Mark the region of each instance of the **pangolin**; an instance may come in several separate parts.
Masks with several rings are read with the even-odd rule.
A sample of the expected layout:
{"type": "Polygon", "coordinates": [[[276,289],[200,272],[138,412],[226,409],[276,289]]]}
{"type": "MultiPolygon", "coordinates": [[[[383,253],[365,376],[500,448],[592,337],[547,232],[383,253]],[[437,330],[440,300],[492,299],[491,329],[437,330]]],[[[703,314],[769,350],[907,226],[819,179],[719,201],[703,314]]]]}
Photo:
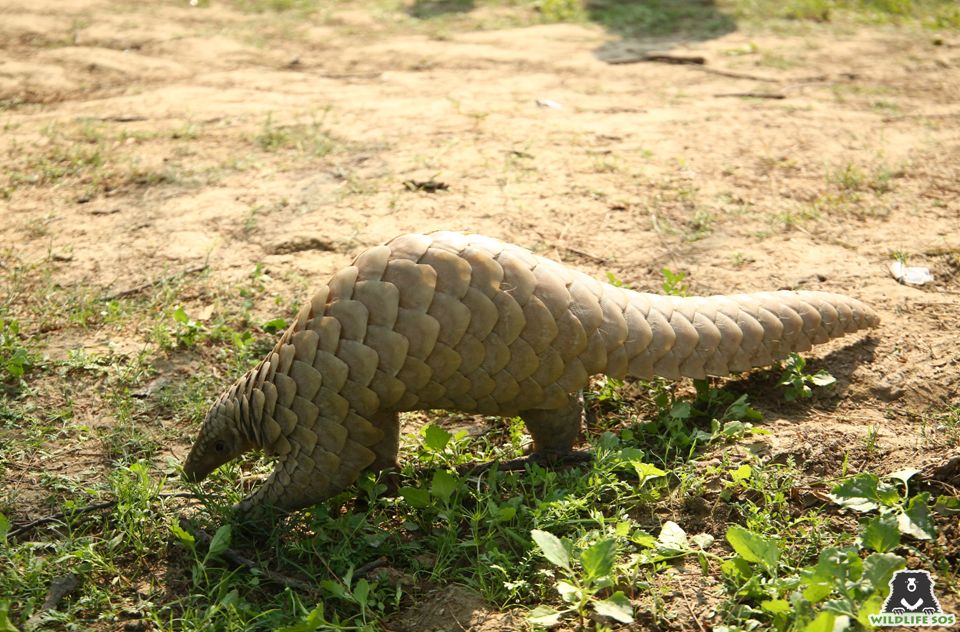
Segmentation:
{"type": "Polygon", "coordinates": [[[198,482],[220,465],[254,448],[277,457],[275,470],[261,486],[238,505],[240,517],[268,510],[291,511],[315,504],[350,486],[362,473],[396,466],[400,427],[398,413],[411,410],[444,409],[523,418],[538,454],[555,455],[571,451],[580,430],[582,401],[578,394],[592,375],[680,378],[718,376],[769,364],[818,343],[878,324],[876,312],[860,301],[837,294],[809,291],[783,291],[703,297],[660,296],[606,284],[514,245],[483,236],[440,232],[405,235],[363,252],[319,289],[279,340],[272,352],[233,384],[212,405],[183,467],[186,478],[198,482]]]}

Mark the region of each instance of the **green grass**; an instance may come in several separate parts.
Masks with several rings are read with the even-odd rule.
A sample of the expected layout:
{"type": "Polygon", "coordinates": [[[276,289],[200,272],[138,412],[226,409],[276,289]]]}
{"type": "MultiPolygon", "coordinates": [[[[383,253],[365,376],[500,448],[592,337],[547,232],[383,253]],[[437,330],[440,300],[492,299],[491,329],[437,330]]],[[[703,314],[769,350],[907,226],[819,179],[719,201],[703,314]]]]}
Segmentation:
{"type": "Polygon", "coordinates": [[[20,143],[14,141],[7,153],[8,167],[5,171],[5,182],[0,185],[5,197],[10,197],[17,189],[30,188],[66,189],[76,193],[78,199],[85,202],[99,195],[131,189],[178,183],[184,174],[168,163],[162,166],[142,165],[135,153],[125,146],[127,140],[138,140],[138,136],[124,131],[116,132],[107,125],[88,121],[73,125],[50,125],[43,132],[44,141],[40,144],[40,151],[25,151],[20,143]]]}
{"type": "MultiPolygon", "coordinates": [[[[58,611],[44,615],[50,621],[98,628],[133,618],[160,630],[193,629],[376,629],[393,612],[417,601],[424,585],[435,582],[465,584],[492,604],[524,606],[533,622],[576,621],[593,610],[623,621],[638,616],[663,616],[635,586],[639,576],[655,583],[681,557],[697,559],[705,574],[723,575],[727,592],[717,607],[723,621],[787,630],[846,608],[859,617],[875,610],[876,598],[884,596],[888,574],[904,562],[895,552],[935,528],[930,496],[912,495],[906,483],[862,474],[835,488],[838,499],[865,512],[862,527],[851,526],[826,506],[796,513],[790,496],[804,476],[794,463],[766,465],[751,457],[705,466],[700,461],[705,446],[737,440],[705,431],[711,420],[729,416],[731,395],[702,384],[694,399],[674,395],[654,401],[663,416],[680,417],[687,423],[672,434],[638,425],[588,436],[596,461],[580,468],[552,470],[533,465],[521,473],[490,470],[478,475],[457,474],[456,467],[470,462],[516,458],[522,450],[514,420],[476,438],[428,424],[408,443],[398,496],[389,495],[383,482],[369,478],[350,491],[298,515],[269,535],[265,547],[222,527],[230,505],[244,494],[244,478],[265,471],[266,464],[252,459],[220,469],[207,489],[218,490],[190,513],[216,537],[209,551],[174,524],[180,508],[161,493],[172,489],[156,466],[126,453],[105,483],[80,492],[67,478],[57,483],[68,511],[104,497],[117,502],[103,512],[73,516],[8,541],[1,549],[0,589],[14,600],[9,613],[18,622],[34,614],[54,577],[73,572],[81,586],[58,611]],[[720,492],[712,492],[724,515],[719,535],[685,531],[684,500],[705,495],[712,479],[720,480],[720,492]],[[260,577],[224,565],[221,556],[226,545],[237,547],[264,567],[315,585],[313,592],[283,589],[260,577]],[[355,576],[356,567],[381,557],[411,580],[397,585],[376,572],[355,576]],[[861,574],[860,554],[883,568],[854,592],[847,586],[861,574]],[[884,508],[915,518],[907,532],[882,519],[884,508]],[[842,557],[841,570],[822,561],[825,551],[842,557]],[[815,596],[790,596],[805,585],[816,586],[815,596]],[[687,433],[685,450],[673,450],[684,427],[687,433]],[[870,539],[857,540],[858,529],[870,529],[870,539]],[[668,524],[658,517],[666,510],[673,518],[668,524]]],[[[619,418],[634,405],[616,384],[607,384],[592,403],[599,419],[619,418]]]]}
{"type": "MultiPolygon", "coordinates": [[[[0,591],[10,602],[1,607],[19,627],[34,614],[51,626],[101,630],[131,623],[153,629],[318,629],[377,630],[430,595],[431,586],[456,584],[468,588],[496,609],[516,609],[533,623],[615,627],[628,619],[669,626],[682,608],[671,600],[669,570],[682,559],[694,560],[704,576],[722,579],[716,599],[717,625],[799,630],[815,619],[869,614],[886,589],[883,579],[909,555],[921,556],[923,566],[949,574],[949,553],[927,537],[946,523],[952,503],[895,480],[837,470],[825,483],[850,510],[831,503],[799,508],[795,497],[812,479],[795,461],[769,463],[740,448],[766,433],[761,414],[736,387],[695,380],[692,390],[674,382],[601,380],[587,397],[591,415],[586,444],[595,461],[581,467],[548,469],[532,464],[523,472],[458,473],[464,464],[519,458],[530,443],[519,419],[489,419],[478,436],[442,429],[436,416],[404,440],[398,492],[388,493],[387,480],[368,477],[336,497],[299,514],[257,540],[228,528],[231,507],[271,470],[271,462],[253,456],[223,467],[202,487],[185,487],[177,478],[177,460],[212,399],[228,381],[260,358],[298,306],[274,301],[268,315],[254,309],[272,294],[273,281],[259,266],[237,284],[224,286],[205,274],[179,278],[95,312],[78,299],[91,290],[76,288],[73,309],[94,319],[60,319],[57,335],[90,328],[137,334],[150,341],[137,355],[88,350],[26,365],[23,389],[0,396],[0,474],[10,477],[24,465],[63,460],[65,446],[82,446],[97,457],[74,468],[46,471],[36,479],[49,512],[66,511],[64,517],[21,534],[0,538],[0,591]],[[227,544],[253,559],[259,567],[305,583],[311,588],[286,588],[223,560],[227,544]],[[52,581],[69,574],[78,584],[55,610],[38,613],[52,581]],[[177,525],[182,514],[216,537],[209,549],[177,525]],[[189,374],[166,374],[159,368],[180,362],[195,367],[189,374]],[[911,516],[905,528],[890,525],[889,516],[911,516]],[[865,581],[861,578],[872,555],[871,566],[885,564],[865,581]],[[83,423],[92,407],[106,423],[83,423]],[[111,502],[100,511],[78,511],[104,500],[111,502]],[[359,567],[382,558],[374,570],[358,573],[359,567]],[[196,500],[170,497],[188,490],[195,492],[196,500]],[[213,308],[199,319],[198,302],[213,308]],[[821,560],[827,553],[843,563],[821,560]]],[[[46,281],[10,278],[27,265],[19,260],[7,268],[6,323],[4,357],[43,358],[47,334],[36,328],[36,316],[46,312],[46,281]]],[[[12,484],[0,499],[0,514],[20,516],[25,490],[12,484]]],[[[664,292],[681,296],[689,291],[684,275],[664,270],[664,292]]]]}
{"type": "MultiPolygon", "coordinates": [[[[812,412],[810,403],[786,401],[781,381],[801,399],[826,376],[809,375],[799,361],[751,382],[598,381],[587,397],[592,415],[584,446],[596,459],[580,467],[460,474],[464,464],[515,459],[530,445],[521,421],[434,413],[409,416],[398,492],[373,477],[278,526],[259,540],[228,528],[231,507],[272,470],[269,460],[252,457],[224,466],[201,488],[181,484],[177,469],[213,397],[268,350],[298,305],[277,297],[302,296],[313,280],[270,277],[262,264],[236,283],[224,283],[213,270],[171,279],[139,294],[110,300],[99,286],[64,281],[64,260],[0,251],[0,515],[0,630],[8,618],[20,629],[36,614],[48,629],[376,630],[391,627],[391,619],[457,584],[476,593],[495,611],[514,611],[536,623],[609,630],[632,618],[640,629],[689,625],[689,607],[673,593],[681,564],[692,589],[709,586],[715,629],[831,630],[840,616],[859,622],[885,593],[888,574],[904,563],[938,572],[942,594],[956,593],[956,500],[904,473],[884,477],[885,444],[875,425],[830,464],[803,462],[799,457],[765,458],[763,411],[789,417],[812,412]],[[306,583],[310,589],[282,587],[265,575],[238,568],[224,558],[227,545],[252,558],[259,567],[306,583]],[[54,609],[38,613],[52,583],[71,573],[78,584],[54,609]],[[62,512],[64,517],[11,536],[9,520],[62,512]],[[182,514],[216,537],[209,548],[177,525],[182,514]],[[451,424],[481,429],[477,435],[443,429],[451,424]],[[745,383],[770,387],[745,394],[745,383]],[[357,570],[383,557],[372,571],[357,570]],[[197,498],[172,498],[190,490],[197,498]]],[[[946,2],[790,1],[577,2],[569,0],[451,0],[408,4],[384,1],[371,10],[380,27],[423,32],[559,22],[592,23],[623,36],[714,36],[746,20],[919,23],[933,28],[958,27],[958,9],[946,2]]],[[[184,151],[205,138],[192,124],[161,132],[126,132],[115,126],[83,121],[46,129],[35,148],[22,144],[9,149],[0,194],[11,197],[26,189],[79,198],[182,183],[187,171],[140,167],[129,145],[154,139],[182,142],[184,151]]],[[[337,138],[325,112],[299,120],[260,115],[232,141],[238,161],[283,161],[313,169],[312,158],[341,157],[357,147],[337,138]]],[[[897,185],[898,172],[882,165],[853,161],[831,166],[820,176],[821,197],[776,219],[786,227],[881,202],[897,185]]],[[[674,209],[672,232],[689,241],[722,230],[722,214],[701,205],[706,194],[679,177],[651,192],[656,208],[674,209]]],[[[303,17],[335,26],[338,8],[370,10],[370,5],[342,3],[333,9],[305,0],[237,0],[253,22],[284,13],[299,29],[303,17]]],[[[532,147],[519,145],[503,159],[504,177],[535,179],[539,166],[532,147]]],[[[960,413],[952,408],[928,420],[938,439],[955,446],[960,439],[960,413]]],[[[663,269],[663,293],[681,296],[691,292],[686,274],[663,269]]],[[[629,174],[629,164],[603,156],[592,169],[613,178],[629,174]]],[[[271,206],[252,205],[241,233],[254,235],[271,206]]],[[[454,104],[478,128],[490,124],[490,111],[454,104]]],[[[345,191],[371,192],[370,180],[349,174],[345,191]]],[[[51,237],[56,225],[36,223],[29,237],[51,237]]],[[[792,61],[763,51],[762,64],[783,67],[792,61]]],[[[423,167],[444,169],[442,151],[423,167]]]]}

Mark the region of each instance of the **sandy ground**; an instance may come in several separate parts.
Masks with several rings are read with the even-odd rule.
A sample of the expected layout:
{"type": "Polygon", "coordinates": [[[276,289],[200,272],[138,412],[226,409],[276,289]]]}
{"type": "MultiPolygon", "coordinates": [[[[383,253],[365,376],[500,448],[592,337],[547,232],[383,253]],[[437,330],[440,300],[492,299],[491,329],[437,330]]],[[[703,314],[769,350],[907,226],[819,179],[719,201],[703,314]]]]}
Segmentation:
{"type": "MultiPolygon", "coordinates": [[[[838,451],[855,453],[875,431],[877,451],[862,450],[863,466],[880,472],[943,462],[956,447],[941,426],[943,413],[958,402],[960,302],[960,43],[956,35],[879,27],[814,29],[799,24],[781,33],[731,33],[705,41],[621,42],[598,26],[564,24],[481,32],[411,34],[374,15],[346,8],[305,19],[172,3],[129,4],[88,0],[0,0],[0,218],[0,240],[9,262],[45,264],[54,284],[108,294],[208,262],[214,281],[236,284],[260,263],[273,277],[272,294],[297,299],[363,248],[404,232],[450,229],[483,233],[517,243],[604,278],[607,272],[642,290],[659,291],[662,267],[684,272],[697,294],[774,289],[819,289],[848,293],[874,305],[884,321],[871,335],[830,345],[811,355],[813,368],[828,368],[839,380],[838,396],[793,413],[780,410],[776,393],[757,393],[772,432],[761,449],[809,463],[811,475],[834,468],[838,451]],[[896,252],[932,270],[936,281],[919,289],[898,284],[886,269],[896,252]],[[706,58],[706,66],[611,62],[652,49],[706,58]],[[441,181],[449,188],[435,192],[407,190],[408,181],[441,181]]],[[[26,321],[25,330],[55,360],[72,348],[143,347],[149,332],[129,327],[117,334],[54,320],[45,324],[26,321]]],[[[193,429],[183,427],[171,452],[183,456],[193,429]]],[[[39,485],[37,471],[16,471],[17,486],[39,485]]],[[[92,396],[83,414],[97,418],[103,405],[92,396]]]]}

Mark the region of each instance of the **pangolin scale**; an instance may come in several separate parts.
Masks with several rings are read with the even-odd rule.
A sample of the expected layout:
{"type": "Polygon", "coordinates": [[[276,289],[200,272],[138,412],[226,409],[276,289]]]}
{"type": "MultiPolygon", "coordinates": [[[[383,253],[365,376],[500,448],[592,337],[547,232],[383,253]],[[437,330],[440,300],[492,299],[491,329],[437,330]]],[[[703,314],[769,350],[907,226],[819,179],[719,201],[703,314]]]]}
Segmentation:
{"type": "Polygon", "coordinates": [[[593,375],[679,378],[717,376],[770,364],[791,353],[879,323],[874,311],[861,302],[835,293],[784,291],[704,297],[676,297],[641,293],[603,283],[521,248],[482,236],[442,232],[405,235],[361,253],[351,265],[340,270],[304,306],[271,353],[216,400],[184,465],[185,476],[199,481],[216,467],[256,447],[279,458],[272,476],[238,506],[241,516],[272,508],[288,512],[314,504],[351,485],[364,471],[396,466],[399,438],[398,412],[431,408],[522,417],[540,454],[570,452],[579,432],[582,406],[578,393],[593,375]]]}

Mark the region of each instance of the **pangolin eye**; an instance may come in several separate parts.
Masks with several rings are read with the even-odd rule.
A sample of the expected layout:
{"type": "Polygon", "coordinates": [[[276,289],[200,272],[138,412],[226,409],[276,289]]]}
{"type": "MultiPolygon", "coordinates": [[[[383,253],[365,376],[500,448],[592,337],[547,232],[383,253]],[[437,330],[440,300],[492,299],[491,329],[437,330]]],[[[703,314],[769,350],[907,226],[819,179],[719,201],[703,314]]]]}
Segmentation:
{"type": "Polygon", "coordinates": [[[214,447],[215,452],[221,453],[226,451],[226,444],[223,440],[219,440],[215,442],[214,447]]]}

